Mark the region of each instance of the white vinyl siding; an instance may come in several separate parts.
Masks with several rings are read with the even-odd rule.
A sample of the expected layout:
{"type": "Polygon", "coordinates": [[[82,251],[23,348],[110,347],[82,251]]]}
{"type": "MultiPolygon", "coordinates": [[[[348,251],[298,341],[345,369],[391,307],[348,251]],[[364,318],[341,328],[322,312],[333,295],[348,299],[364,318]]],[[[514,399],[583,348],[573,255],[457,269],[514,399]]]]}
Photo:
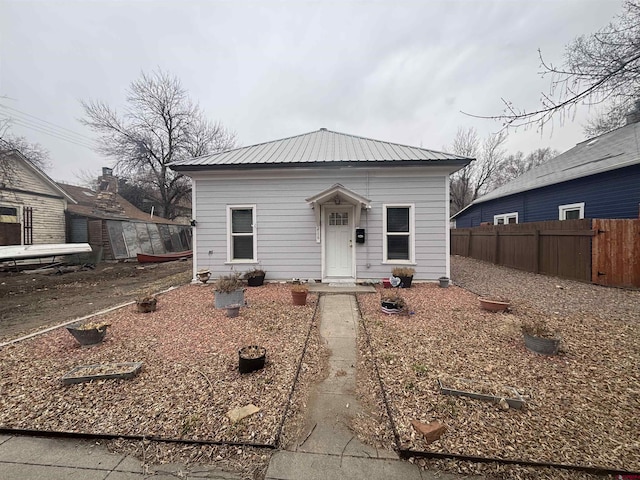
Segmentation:
{"type": "Polygon", "coordinates": [[[250,262],[257,262],[256,214],[256,205],[228,205],[227,210],[227,263],[241,262],[243,263],[250,262]]]}
{"type": "Polygon", "coordinates": [[[415,254],[414,256],[415,249],[414,234],[415,228],[414,205],[383,205],[383,263],[403,263],[414,264],[415,254]]]}
{"type": "Polygon", "coordinates": [[[288,171],[284,169],[242,172],[190,172],[194,179],[194,216],[197,220],[197,242],[194,246],[194,268],[207,268],[220,273],[228,272],[231,267],[238,272],[250,270],[259,261],[260,267],[266,270],[268,278],[274,280],[322,278],[322,244],[316,241],[316,213],[305,200],[337,183],[371,200],[371,209],[362,209],[359,227],[365,229],[366,243],[353,245],[357,278],[378,280],[390,276],[391,265],[383,262],[383,205],[412,205],[414,217],[412,259],[416,273],[415,280],[436,280],[447,273],[447,244],[448,222],[446,206],[446,173],[438,173],[429,168],[403,168],[394,169],[350,169],[328,168],[313,170],[288,171]],[[255,205],[256,219],[254,232],[256,254],[255,261],[230,261],[227,205],[232,206],[255,205]]]}
{"type": "Polygon", "coordinates": [[[578,219],[584,219],[584,202],[580,202],[582,203],[577,203],[562,205],[559,206],[559,220],[578,219]]]}
{"type": "Polygon", "coordinates": [[[518,224],[518,212],[513,212],[511,213],[502,214],[498,215],[494,215],[494,225],[509,224],[518,224]]]}

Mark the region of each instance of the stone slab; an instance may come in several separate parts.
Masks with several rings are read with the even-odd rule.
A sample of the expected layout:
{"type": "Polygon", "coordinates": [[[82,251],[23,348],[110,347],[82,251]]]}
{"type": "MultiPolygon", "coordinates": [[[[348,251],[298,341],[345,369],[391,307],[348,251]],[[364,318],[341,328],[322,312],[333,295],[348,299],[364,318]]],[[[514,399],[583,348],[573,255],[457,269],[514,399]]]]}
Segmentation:
{"type": "Polygon", "coordinates": [[[63,467],[73,467],[110,470],[117,466],[124,459],[123,455],[109,453],[104,449],[92,442],[84,441],[74,441],[52,438],[45,438],[14,436],[0,446],[0,461],[5,462],[58,466],[63,467]]]}
{"type": "MultiPolygon", "coordinates": [[[[107,476],[109,472],[104,470],[98,470],[84,469],[69,467],[37,465],[17,463],[8,463],[0,461],[0,478],[4,479],[19,480],[32,480],[36,479],[57,480],[104,480],[107,476]]],[[[142,478],[141,476],[131,478],[142,478]]],[[[115,479],[119,480],[125,479],[115,479]]]]}

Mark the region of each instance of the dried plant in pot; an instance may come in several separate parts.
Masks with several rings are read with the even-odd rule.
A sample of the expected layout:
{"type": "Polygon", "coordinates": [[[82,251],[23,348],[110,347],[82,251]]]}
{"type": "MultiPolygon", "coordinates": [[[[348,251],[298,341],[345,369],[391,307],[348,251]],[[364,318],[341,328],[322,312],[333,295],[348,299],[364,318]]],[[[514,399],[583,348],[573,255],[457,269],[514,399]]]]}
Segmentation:
{"type": "Polygon", "coordinates": [[[219,277],[215,284],[214,293],[215,291],[215,308],[225,308],[231,304],[237,304],[244,305],[244,292],[245,290],[238,274],[233,273],[228,275],[219,277]]]}
{"type": "Polygon", "coordinates": [[[405,300],[399,294],[395,289],[391,291],[383,291],[381,294],[381,308],[384,313],[390,314],[394,314],[401,313],[407,310],[407,305],[405,300]]]}
{"type": "Polygon", "coordinates": [[[70,334],[79,342],[81,346],[93,346],[101,343],[105,337],[107,328],[111,324],[104,322],[88,322],[86,323],[76,323],[69,325],[66,327],[70,334]]]}
{"type": "Polygon", "coordinates": [[[306,303],[308,292],[308,286],[301,284],[294,284],[291,288],[292,299],[293,305],[306,305],[306,303]]]}
{"type": "Polygon", "coordinates": [[[146,294],[137,298],[136,301],[137,311],[140,313],[149,313],[155,311],[157,307],[157,299],[154,295],[150,294],[146,294]]]}
{"type": "Polygon", "coordinates": [[[412,280],[415,273],[415,269],[410,267],[395,267],[392,271],[392,276],[400,278],[401,282],[400,284],[400,288],[410,288],[411,286],[412,280]]]}
{"type": "Polygon", "coordinates": [[[263,269],[255,268],[244,273],[244,277],[247,281],[247,285],[251,287],[255,287],[263,285],[266,273],[263,269]]]}
{"type": "Polygon", "coordinates": [[[266,359],[266,348],[254,345],[250,345],[242,348],[239,351],[239,373],[249,373],[264,368],[266,359]]]}
{"type": "Polygon", "coordinates": [[[545,355],[556,355],[558,352],[560,341],[561,340],[558,334],[550,329],[547,322],[542,318],[538,317],[536,318],[525,318],[522,322],[522,332],[526,348],[533,352],[545,355]]]}

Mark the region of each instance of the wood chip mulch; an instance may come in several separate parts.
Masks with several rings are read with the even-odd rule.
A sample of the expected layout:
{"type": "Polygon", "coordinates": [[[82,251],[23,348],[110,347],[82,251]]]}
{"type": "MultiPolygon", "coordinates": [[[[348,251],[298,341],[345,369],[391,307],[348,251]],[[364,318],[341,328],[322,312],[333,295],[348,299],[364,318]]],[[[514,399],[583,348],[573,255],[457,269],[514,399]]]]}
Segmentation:
{"type": "MultiPolygon", "coordinates": [[[[248,304],[236,318],[227,318],[225,309],[215,310],[212,285],[188,285],[160,295],[156,312],[142,314],[132,305],[99,317],[111,324],[103,344],[83,349],[64,328],[0,349],[0,426],[11,428],[153,436],[184,439],[273,444],[276,439],[318,298],[310,294],[306,306],[291,306],[290,285],[271,284],[257,288],[248,288],[244,294],[248,304]],[[104,380],[66,386],[59,379],[73,367],[106,363],[144,361],[144,368],[137,377],[127,380],[104,380]],[[246,345],[261,345],[268,351],[265,369],[242,375],[238,371],[238,350],[246,345]],[[228,410],[249,404],[257,405],[261,411],[233,424],[225,415],[228,410]]],[[[259,449],[228,447],[194,447],[172,444],[143,445],[139,442],[115,441],[111,445],[144,456],[149,462],[223,460],[231,466],[247,463],[246,456],[250,454],[254,461],[267,458],[270,452],[259,449]]],[[[284,442],[296,436],[311,382],[322,372],[323,364],[318,329],[314,324],[282,438],[284,442]]]]}
{"type": "MultiPolygon", "coordinates": [[[[634,471],[640,470],[640,335],[638,317],[640,292],[631,293],[629,305],[615,309],[612,313],[565,307],[570,300],[564,287],[547,289],[544,295],[527,283],[511,283],[513,289],[520,288],[522,296],[512,300],[512,313],[490,313],[480,309],[477,295],[458,287],[440,288],[434,284],[420,284],[398,291],[409,305],[409,316],[381,313],[380,294],[358,296],[364,322],[371,337],[373,351],[369,351],[360,328],[358,393],[361,401],[371,414],[361,416],[354,424],[360,437],[391,448],[394,440],[384,410],[372,362],[375,357],[388,397],[403,448],[475,456],[595,466],[634,471]],[[439,393],[437,379],[446,376],[470,379],[489,385],[515,387],[528,403],[522,410],[505,409],[498,405],[463,397],[444,396],[439,393]],[[525,348],[520,329],[521,321],[533,314],[542,315],[562,336],[560,355],[550,357],[534,354],[525,348]],[[412,419],[422,422],[442,421],[449,427],[441,439],[428,445],[411,424],[412,419]],[[548,312],[537,304],[545,299],[536,296],[557,295],[564,311],[548,312]]],[[[424,466],[501,478],[592,478],[587,474],[569,471],[450,461],[431,461],[412,459],[424,466]]],[[[554,280],[570,290],[574,282],[554,280]]]]}

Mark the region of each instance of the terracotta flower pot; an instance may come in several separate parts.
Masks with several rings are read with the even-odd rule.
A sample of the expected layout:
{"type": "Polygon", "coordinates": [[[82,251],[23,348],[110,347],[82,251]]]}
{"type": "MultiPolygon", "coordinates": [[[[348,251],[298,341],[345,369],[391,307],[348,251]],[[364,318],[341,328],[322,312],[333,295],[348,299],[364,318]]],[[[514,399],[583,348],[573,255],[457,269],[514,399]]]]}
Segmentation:
{"type": "Polygon", "coordinates": [[[138,300],[136,303],[138,312],[143,313],[149,313],[155,311],[157,307],[157,300],[158,299],[154,298],[153,299],[145,300],[138,300]]]}
{"type": "Polygon", "coordinates": [[[485,310],[495,312],[504,312],[508,310],[510,306],[510,302],[507,300],[502,300],[487,298],[479,297],[480,306],[485,310]]]}
{"type": "Polygon", "coordinates": [[[309,292],[303,291],[292,291],[292,297],[293,305],[306,305],[307,293],[309,292]]]}

